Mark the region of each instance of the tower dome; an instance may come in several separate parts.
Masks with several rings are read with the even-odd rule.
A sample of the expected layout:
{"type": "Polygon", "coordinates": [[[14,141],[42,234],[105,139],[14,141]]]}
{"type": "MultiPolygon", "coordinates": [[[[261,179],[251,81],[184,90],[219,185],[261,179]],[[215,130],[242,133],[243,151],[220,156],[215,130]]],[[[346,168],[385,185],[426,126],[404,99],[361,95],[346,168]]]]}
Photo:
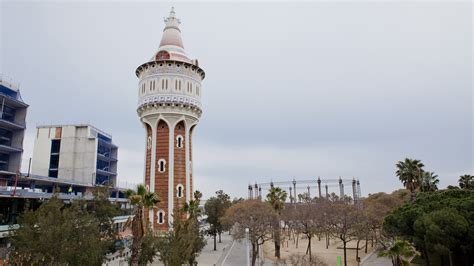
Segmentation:
{"type": "Polygon", "coordinates": [[[155,208],[150,209],[146,215],[155,230],[166,230],[173,219],[173,212],[176,208],[180,208],[191,199],[193,193],[192,152],[192,136],[194,128],[198,123],[202,113],[201,99],[202,93],[201,83],[205,76],[204,72],[198,65],[198,61],[189,59],[185,52],[181,37],[180,22],[172,8],[170,14],[165,20],[165,26],[159,47],[151,59],[139,66],[136,70],[136,74],[139,80],[138,87],[138,102],[137,113],[145,129],[146,142],[144,181],[147,188],[152,192],[158,193],[162,200],[155,208]]]}

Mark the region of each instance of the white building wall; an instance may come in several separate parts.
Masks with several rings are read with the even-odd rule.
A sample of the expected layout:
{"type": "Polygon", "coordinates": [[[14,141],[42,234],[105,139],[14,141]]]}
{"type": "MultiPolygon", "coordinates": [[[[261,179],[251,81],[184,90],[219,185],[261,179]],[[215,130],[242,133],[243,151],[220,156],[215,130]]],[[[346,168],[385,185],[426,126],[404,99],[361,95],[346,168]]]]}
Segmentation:
{"type": "MultiPolygon", "coordinates": [[[[51,147],[51,137],[55,137],[53,133],[51,136],[50,132],[51,128],[37,128],[37,132],[34,146],[32,162],[32,166],[31,173],[35,175],[48,176],[49,172],[50,155],[51,147]]],[[[52,131],[56,130],[53,127],[52,131]]]]}
{"type": "MultiPolygon", "coordinates": [[[[66,125],[62,126],[58,173],[58,179],[91,185],[95,184],[96,171],[97,165],[97,149],[98,145],[97,132],[86,125],[66,125]]],[[[49,171],[51,144],[51,140],[55,138],[56,127],[40,127],[35,141],[31,172],[33,175],[48,176],[49,171]]],[[[117,156],[117,149],[113,149],[113,154],[117,156]]],[[[111,169],[116,170],[116,162],[111,169]]]]}

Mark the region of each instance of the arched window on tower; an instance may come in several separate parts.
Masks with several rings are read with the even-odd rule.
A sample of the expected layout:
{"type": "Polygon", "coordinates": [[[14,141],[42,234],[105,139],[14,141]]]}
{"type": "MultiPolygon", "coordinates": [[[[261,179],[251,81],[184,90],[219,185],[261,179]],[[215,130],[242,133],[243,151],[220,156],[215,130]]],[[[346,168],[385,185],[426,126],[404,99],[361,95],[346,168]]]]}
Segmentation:
{"type": "Polygon", "coordinates": [[[161,51],[157,53],[155,60],[165,60],[170,58],[170,54],[166,51],[161,51]]]}
{"type": "Polygon", "coordinates": [[[178,148],[182,148],[184,145],[183,146],[184,140],[183,136],[179,135],[176,138],[176,147],[178,148]]]}
{"type": "Polygon", "coordinates": [[[162,224],[166,221],[165,220],[164,218],[165,214],[163,210],[159,210],[157,213],[157,222],[158,224],[162,224]]]}
{"type": "Polygon", "coordinates": [[[158,171],[162,173],[166,171],[166,161],[164,159],[160,159],[158,162],[158,171]]]}
{"type": "Polygon", "coordinates": [[[165,89],[168,90],[168,79],[166,79],[165,82],[165,89]]]}
{"type": "Polygon", "coordinates": [[[164,85],[165,81],[163,78],[161,81],[161,90],[164,90],[165,87],[165,83],[164,85]]]}
{"type": "Polygon", "coordinates": [[[177,192],[177,196],[178,198],[182,198],[184,194],[184,188],[182,184],[178,184],[176,188],[177,192]]]}
{"type": "Polygon", "coordinates": [[[199,97],[200,93],[200,89],[197,85],[196,87],[196,93],[199,97]]]}

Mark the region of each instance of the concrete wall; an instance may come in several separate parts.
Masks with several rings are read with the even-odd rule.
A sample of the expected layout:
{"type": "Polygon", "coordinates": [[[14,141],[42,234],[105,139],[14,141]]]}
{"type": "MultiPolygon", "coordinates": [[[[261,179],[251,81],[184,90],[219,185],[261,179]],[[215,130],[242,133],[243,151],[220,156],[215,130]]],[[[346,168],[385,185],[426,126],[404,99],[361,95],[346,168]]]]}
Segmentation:
{"type": "Polygon", "coordinates": [[[60,179],[92,184],[95,182],[96,157],[97,149],[97,140],[94,138],[89,138],[89,127],[63,126],[61,141],[60,157],[59,162],[59,169],[58,176],[60,179]]]}
{"type": "MultiPolygon", "coordinates": [[[[48,176],[49,172],[49,168],[51,145],[51,131],[56,128],[37,128],[37,132],[35,140],[33,155],[31,173],[35,175],[48,176]]],[[[52,136],[54,137],[54,133],[52,136]]]]}

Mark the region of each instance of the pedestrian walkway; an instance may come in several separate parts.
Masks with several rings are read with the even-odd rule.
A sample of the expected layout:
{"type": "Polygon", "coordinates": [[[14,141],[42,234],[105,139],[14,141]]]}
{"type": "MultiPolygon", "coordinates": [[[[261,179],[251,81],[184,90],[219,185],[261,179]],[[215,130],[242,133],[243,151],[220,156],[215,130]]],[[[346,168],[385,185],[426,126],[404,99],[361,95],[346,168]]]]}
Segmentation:
{"type": "Polygon", "coordinates": [[[232,245],[232,238],[227,232],[221,235],[222,244],[217,242],[216,251],[213,250],[214,241],[212,237],[207,237],[207,243],[197,259],[198,265],[220,265],[218,260],[222,260],[222,257],[229,252],[227,252],[232,245]]]}
{"type": "Polygon", "coordinates": [[[389,258],[383,257],[378,257],[378,252],[379,251],[375,250],[373,251],[365,257],[361,263],[362,266],[391,266],[392,264],[391,260],[389,258]]]}

